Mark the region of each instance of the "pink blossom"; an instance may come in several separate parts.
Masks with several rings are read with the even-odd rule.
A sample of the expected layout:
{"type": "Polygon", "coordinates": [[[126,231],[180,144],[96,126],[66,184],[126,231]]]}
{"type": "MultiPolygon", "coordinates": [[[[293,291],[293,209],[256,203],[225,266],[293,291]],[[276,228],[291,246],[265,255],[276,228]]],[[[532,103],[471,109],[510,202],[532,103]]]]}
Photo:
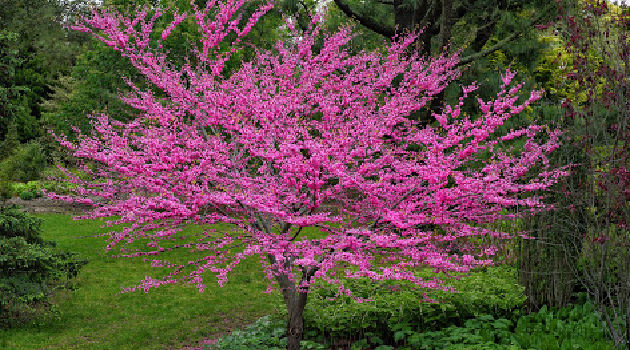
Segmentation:
{"type": "MultiPolygon", "coordinates": [[[[49,193],[51,198],[89,203],[88,196],[102,197],[89,218],[110,218],[108,225],[127,224],[124,230],[111,233],[108,250],[121,245],[128,256],[156,255],[170,250],[186,225],[225,223],[229,229],[203,232],[182,238],[187,242],[175,248],[204,252],[206,256],[186,263],[192,270],[154,260],[153,266],[171,266],[174,272],[161,281],[147,277],[137,288],[148,289],[184,279],[203,290],[203,276],[213,272],[223,286],[232,270],[248,256],[258,256],[272,287],[287,279],[304,291],[318,278],[338,284],[337,273],[345,269],[350,278],[368,277],[374,280],[407,280],[426,288],[443,288],[440,281],[425,281],[415,276],[417,268],[427,267],[440,271],[463,271],[489,264],[497,248],[472,244],[485,235],[507,240],[511,235],[486,229],[487,224],[546,207],[538,194],[553,185],[567,170],[550,168],[546,156],[558,147],[559,133],[537,124],[502,134],[499,126],[541,96],[536,91],[519,104],[513,72],[506,71],[501,89],[494,100],[479,100],[479,113],[474,116],[462,114],[463,101],[477,86],[465,86],[459,103],[435,114],[437,123],[425,125],[406,117],[421,110],[459,75],[457,55],[431,58],[406,53],[415,35],[391,41],[385,55],[365,51],[351,56],[347,45],[353,36],[348,28],[333,34],[321,34],[321,24],[315,23],[296,43],[278,42],[274,51],[258,50],[257,57],[226,78],[222,71],[231,54],[219,51],[219,45],[233,32],[238,39],[230,44],[237,50],[241,39],[272,5],[266,3],[246,22],[237,13],[243,1],[209,2],[206,9],[194,8],[194,13],[178,15],[162,34],[163,41],[187,17],[197,22],[203,39],[198,48],[191,50],[192,63],[178,70],[170,64],[168,54],[147,44],[157,14],[150,18],[145,11],[132,18],[100,10],[74,28],[91,34],[122,54],[165,98],[129,83],[133,91],[122,100],[138,111],[137,119],[118,123],[106,115],[92,115],[93,133],[81,135],[75,143],[57,135],[57,140],[84,163],[88,181],[67,172],[69,182],[78,185],[73,198],[49,193]],[[503,142],[519,138],[526,142],[526,150],[516,151],[503,142]],[[126,251],[135,240],[148,240],[147,251],[126,251]],[[314,51],[317,35],[324,35],[323,45],[314,51]],[[482,152],[488,161],[476,167],[482,152]],[[532,176],[525,176],[534,169],[543,169],[532,176]],[[185,71],[189,84],[181,83],[185,71]],[[408,150],[415,143],[417,151],[408,150]]],[[[338,294],[351,296],[342,284],[338,294]]]]}

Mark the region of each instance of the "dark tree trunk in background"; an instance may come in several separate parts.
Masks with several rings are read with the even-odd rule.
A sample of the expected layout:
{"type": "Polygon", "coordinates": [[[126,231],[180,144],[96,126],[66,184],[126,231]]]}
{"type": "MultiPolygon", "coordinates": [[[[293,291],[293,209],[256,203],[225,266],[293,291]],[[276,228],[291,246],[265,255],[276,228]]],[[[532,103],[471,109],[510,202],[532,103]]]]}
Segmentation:
{"type": "MultiPolygon", "coordinates": [[[[443,7],[439,0],[423,0],[414,4],[403,0],[394,0],[393,7],[396,32],[405,34],[417,30],[423,30],[417,41],[416,47],[423,55],[432,56],[432,38],[440,33],[440,18],[443,7]]],[[[447,6],[451,6],[453,0],[446,0],[447,6]]],[[[447,35],[450,40],[450,28],[447,35]]]]}
{"type": "Polygon", "coordinates": [[[441,52],[449,45],[451,37],[452,20],[453,10],[453,0],[442,0],[442,4],[440,26],[440,37],[438,50],[441,52]]]}
{"type": "Polygon", "coordinates": [[[403,0],[394,0],[394,12],[395,24],[398,32],[407,32],[412,31],[416,24],[416,13],[415,8],[408,8],[404,3],[403,5],[403,0]]]}

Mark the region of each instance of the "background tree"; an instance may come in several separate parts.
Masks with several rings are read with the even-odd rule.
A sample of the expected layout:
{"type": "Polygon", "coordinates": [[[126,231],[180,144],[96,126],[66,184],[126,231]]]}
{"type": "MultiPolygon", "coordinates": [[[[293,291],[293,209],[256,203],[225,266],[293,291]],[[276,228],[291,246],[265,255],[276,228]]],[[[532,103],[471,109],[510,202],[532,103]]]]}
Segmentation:
{"type": "Polygon", "coordinates": [[[459,44],[455,48],[469,47],[468,54],[460,60],[460,64],[465,64],[505,47],[519,44],[517,39],[531,30],[533,25],[548,17],[549,4],[541,2],[518,2],[498,0],[481,1],[433,0],[376,0],[358,3],[347,0],[333,0],[341,11],[367,28],[388,38],[393,37],[395,33],[404,33],[424,28],[418,39],[419,48],[423,54],[429,55],[438,53],[451,43],[459,44]],[[493,35],[501,35],[498,42],[492,42],[493,35]],[[466,33],[458,32],[464,26],[466,33]],[[517,16],[528,16],[519,20],[517,16]]]}
{"type": "MultiPolygon", "coordinates": [[[[542,40],[535,29],[535,25],[546,23],[554,17],[555,2],[530,1],[522,2],[509,1],[397,0],[372,0],[366,1],[344,0],[335,0],[331,6],[336,18],[354,19],[364,28],[358,41],[367,47],[374,47],[375,35],[388,39],[396,33],[403,35],[411,30],[424,28],[414,47],[427,55],[438,55],[447,47],[452,52],[462,50],[459,64],[466,67],[466,72],[457,82],[466,85],[476,81],[483,82],[476,93],[480,98],[489,99],[499,91],[502,72],[509,68],[519,72],[519,78],[525,82],[523,88],[525,94],[532,89],[540,89],[547,84],[549,76],[538,74],[537,67],[544,63],[543,58],[548,47],[548,41],[542,40]]],[[[422,120],[426,124],[436,122],[430,114],[440,111],[445,105],[457,103],[460,92],[453,86],[435,98],[429,106],[410,117],[422,120]]],[[[544,107],[537,107],[536,114],[556,114],[557,110],[544,107]]],[[[524,120],[509,121],[514,127],[531,122],[531,117],[524,120]]],[[[474,104],[467,104],[463,107],[468,113],[475,110],[474,104]]],[[[300,1],[287,0],[287,2],[305,3],[300,1]]]]}
{"type": "Polygon", "coordinates": [[[65,11],[61,3],[50,0],[3,0],[0,9],[0,19],[6,32],[14,33],[11,39],[5,40],[3,51],[10,50],[16,58],[9,79],[10,85],[23,87],[11,99],[16,107],[3,118],[0,127],[0,138],[4,139],[7,132],[8,123],[15,122],[20,142],[25,142],[33,139],[40,135],[40,129],[38,123],[41,116],[41,103],[46,100],[51,92],[57,78],[62,75],[67,75],[74,62],[78,45],[84,36],[79,33],[70,33],[62,28],[65,11]]]}
{"type": "Polygon", "coordinates": [[[538,216],[527,223],[539,240],[524,250],[528,253],[521,264],[521,275],[533,304],[567,304],[575,291],[582,291],[598,309],[612,339],[620,346],[630,347],[630,236],[628,224],[630,220],[630,173],[629,169],[630,130],[629,115],[630,87],[628,64],[630,49],[628,38],[628,10],[597,1],[585,3],[564,2],[555,28],[565,43],[568,54],[561,58],[566,64],[566,78],[575,88],[563,103],[566,111],[559,121],[566,129],[567,144],[559,154],[561,161],[577,164],[571,176],[563,180],[557,190],[558,210],[538,216]],[[541,262],[540,267],[534,267],[527,262],[527,256],[541,262]]]}
{"type": "Polygon", "coordinates": [[[2,158],[8,156],[19,143],[18,137],[18,123],[24,134],[24,129],[32,128],[37,130],[36,123],[30,112],[28,101],[23,95],[29,88],[19,82],[16,76],[19,68],[23,62],[21,58],[19,49],[15,47],[19,36],[17,33],[4,30],[0,32],[0,50],[0,115],[2,122],[0,131],[2,134],[2,158]]]}
{"type": "MultiPolygon", "coordinates": [[[[175,268],[163,279],[148,278],[130,291],[186,280],[203,290],[203,271],[215,272],[221,285],[227,280],[227,274],[247,256],[259,256],[271,283],[281,290],[288,312],[288,349],[298,349],[303,333],[303,312],[310,286],[317,278],[338,285],[337,273],[380,280],[408,280],[423,288],[440,288],[440,282],[424,280],[414,275],[415,268],[428,267],[438,271],[465,271],[490,264],[497,249],[491,243],[509,236],[481,226],[496,220],[515,217],[503,210],[515,206],[538,210],[545,208],[538,193],[556,182],[565,172],[545,166],[547,154],[557,148],[558,133],[536,124],[517,130],[500,130],[503,123],[539,97],[537,92],[522,100],[517,95],[520,85],[512,85],[513,72],[505,73],[501,90],[493,101],[479,100],[479,118],[462,114],[463,101],[477,86],[464,86],[462,101],[436,116],[439,127],[425,127],[407,116],[422,108],[457,76],[458,56],[430,58],[406,52],[416,39],[413,35],[388,45],[386,57],[376,53],[347,54],[345,46],[351,39],[350,28],[325,37],[318,51],[313,51],[321,28],[318,24],[295,41],[278,42],[273,50],[258,50],[256,59],[225,75],[229,57],[240,49],[242,40],[271,6],[263,5],[245,22],[237,14],[243,2],[212,2],[188,15],[179,14],[159,35],[153,30],[161,11],[145,9],[132,17],[102,11],[74,28],[91,34],[121,54],[152,84],[152,89],[142,89],[130,82],[133,92],[122,100],[141,112],[128,122],[117,121],[104,114],[94,115],[92,134],[81,135],[76,143],[59,138],[85,165],[82,169],[94,178],[86,182],[68,173],[71,182],[78,184],[77,198],[50,195],[54,198],[93,203],[83,196],[92,195],[111,201],[98,204],[90,217],[118,217],[114,222],[130,224],[111,236],[110,249],[119,244],[125,256],[151,256],[176,248],[192,249],[191,261],[178,265],[154,259],[154,265],[175,268]],[[188,18],[201,29],[201,41],[191,48],[191,59],[181,67],[169,62],[169,54],[161,44],[188,18]],[[176,241],[172,240],[187,223],[210,224],[221,222],[232,224],[233,230],[222,236],[210,231],[176,241]],[[144,248],[129,243],[145,239],[149,242],[144,248]],[[335,203],[338,213],[324,208],[325,203],[335,203]],[[306,234],[306,226],[320,229],[318,234],[306,234]],[[518,138],[524,143],[524,149],[511,147],[518,138]],[[231,50],[222,50],[227,39],[231,50]]],[[[338,293],[352,295],[341,283],[338,293]]]]}
{"type": "MultiPolygon", "coordinates": [[[[75,126],[85,131],[89,130],[91,124],[83,117],[87,114],[105,112],[121,120],[133,118],[135,110],[120,101],[119,94],[132,91],[123,78],[129,78],[137,84],[144,84],[143,77],[131,66],[129,62],[100,42],[88,42],[82,48],[69,78],[63,82],[67,88],[67,93],[55,96],[48,106],[45,121],[46,125],[56,131],[69,135],[74,134],[70,126],[75,126]]],[[[281,20],[281,15],[277,10],[266,15],[244,40],[252,45],[232,55],[225,72],[228,74],[244,60],[249,60],[253,57],[254,47],[269,48],[277,38],[281,20]]],[[[170,51],[171,62],[179,66],[184,65],[189,58],[186,54],[192,45],[200,40],[200,34],[190,21],[185,21],[171,33],[171,39],[163,45],[170,51]]],[[[178,12],[191,11],[190,1],[175,1],[109,0],[98,6],[102,8],[113,8],[123,11],[134,11],[145,6],[152,8],[168,8],[178,12]]],[[[173,19],[173,14],[167,14],[157,20],[155,27],[162,31],[173,19]]],[[[260,1],[248,1],[244,6],[244,16],[248,16],[260,6],[260,1]]],[[[229,50],[226,44],[221,50],[229,50]]]]}

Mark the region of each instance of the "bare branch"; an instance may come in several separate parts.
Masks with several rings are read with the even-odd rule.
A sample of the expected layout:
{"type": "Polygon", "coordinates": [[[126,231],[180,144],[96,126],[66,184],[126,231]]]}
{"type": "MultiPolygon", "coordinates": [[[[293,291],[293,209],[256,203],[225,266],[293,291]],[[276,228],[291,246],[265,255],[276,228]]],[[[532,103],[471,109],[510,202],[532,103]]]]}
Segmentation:
{"type": "Polygon", "coordinates": [[[375,32],[388,38],[392,38],[395,34],[395,28],[387,26],[367,16],[365,16],[352,10],[343,0],[334,0],[335,3],[344,14],[354,19],[362,25],[375,32]]]}

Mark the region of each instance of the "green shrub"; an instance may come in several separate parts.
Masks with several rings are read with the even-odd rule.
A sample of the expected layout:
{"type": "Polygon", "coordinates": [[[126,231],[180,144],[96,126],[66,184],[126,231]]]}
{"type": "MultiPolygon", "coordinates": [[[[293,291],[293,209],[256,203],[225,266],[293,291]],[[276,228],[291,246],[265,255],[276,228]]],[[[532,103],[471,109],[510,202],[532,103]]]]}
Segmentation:
{"type": "Polygon", "coordinates": [[[20,211],[18,207],[14,206],[8,207],[4,207],[0,206],[0,238],[23,237],[27,243],[33,244],[34,243],[42,244],[44,241],[40,235],[41,220],[27,213],[20,211]]]}
{"type": "Polygon", "coordinates": [[[20,146],[15,152],[0,163],[0,178],[13,181],[26,182],[32,180],[37,180],[40,178],[40,174],[46,166],[47,161],[42,146],[36,142],[30,142],[20,146]]]}
{"type": "MultiPolygon", "coordinates": [[[[286,331],[286,322],[281,320],[271,318],[270,316],[266,316],[259,319],[253,324],[242,330],[236,330],[218,340],[216,344],[206,346],[205,350],[248,350],[252,349],[263,350],[279,350],[286,349],[287,344],[286,331]]],[[[325,346],[305,339],[301,344],[301,349],[325,350],[325,346]]]]}
{"type": "Polygon", "coordinates": [[[427,331],[408,329],[402,329],[395,333],[395,339],[399,349],[463,350],[473,349],[477,350],[488,349],[508,350],[529,349],[561,350],[566,349],[597,350],[614,349],[614,344],[605,337],[602,324],[591,304],[585,304],[550,312],[545,306],[539,312],[519,318],[516,324],[508,319],[496,319],[490,315],[485,315],[466,321],[464,327],[451,326],[437,331],[427,331]]]}
{"type": "MultiPolygon", "coordinates": [[[[457,289],[456,293],[421,289],[409,283],[391,282],[375,283],[367,279],[343,281],[344,285],[352,290],[354,296],[372,300],[358,303],[350,297],[335,297],[336,289],[323,284],[311,292],[305,311],[305,325],[309,334],[319,336],[325,339],[340,339],[357,340],[367,336],[380,340],[385,344],[394,344],[395,332],[406,327],[416,329],[437,330],[450,325],[462,326],[467,319],[487,314],[497,318],[508,318],[515,321],[519,315],[525,299],[522,288],[517,284],[514,268],[502,266],[479,271],[460,279],[452,279],[446,282],[457,289]],[[425,292],[428,297],[441,301],[435,304],[422,301],[425,292]]],[[[436,278],[429,270],[419,274],[426,279],[436,278]]]]}
{"type": "Polygon", "coordinates": [[[41,197],[41,192],[42,184],[38,179],[33,181],[29,181],[26,183],[15,182],[10,185],[12,192],[12,196],[16,195],[25,200],[41,197]]]}
{"type": "Polygon", "coordinates": [[[4,327],[13,326],[26,321],[42,312],[41,305],[45,305],[50,292],[67,280],[75,276],[84,262],[78,259],[74,254],[58,252],[52,247],[39,244],[30,244],[22,237],[13,237],[9,238],[0,238],[0,325],[4,327]]]}
{"type": "Polygon", "coordinates": [[[29,191],[24,191],[19,194],[20,199],[25,200],[31,200],[35,198],[36,198],[36,193],[29,191]]]}
{"type": "Polygon", "coordinates": [[[27,186],[25,183],[15,182],[10,185],[12,191],[12,195],[18,195],[23,192],[27,190],[27,186]]]}
{"type": "Polygon", "coordinates": [[[20,211],[17,207],[4,208],[0,207],[0,327],[11,327],[25,322],[43,314],[48,308],[47,298],[54,289],[64,285],[64,282],[76,276],[79,270],[86,262],[74,254],[57,250],[52,242],[45,242],[40,235],[40,220],[20,211]]]}

